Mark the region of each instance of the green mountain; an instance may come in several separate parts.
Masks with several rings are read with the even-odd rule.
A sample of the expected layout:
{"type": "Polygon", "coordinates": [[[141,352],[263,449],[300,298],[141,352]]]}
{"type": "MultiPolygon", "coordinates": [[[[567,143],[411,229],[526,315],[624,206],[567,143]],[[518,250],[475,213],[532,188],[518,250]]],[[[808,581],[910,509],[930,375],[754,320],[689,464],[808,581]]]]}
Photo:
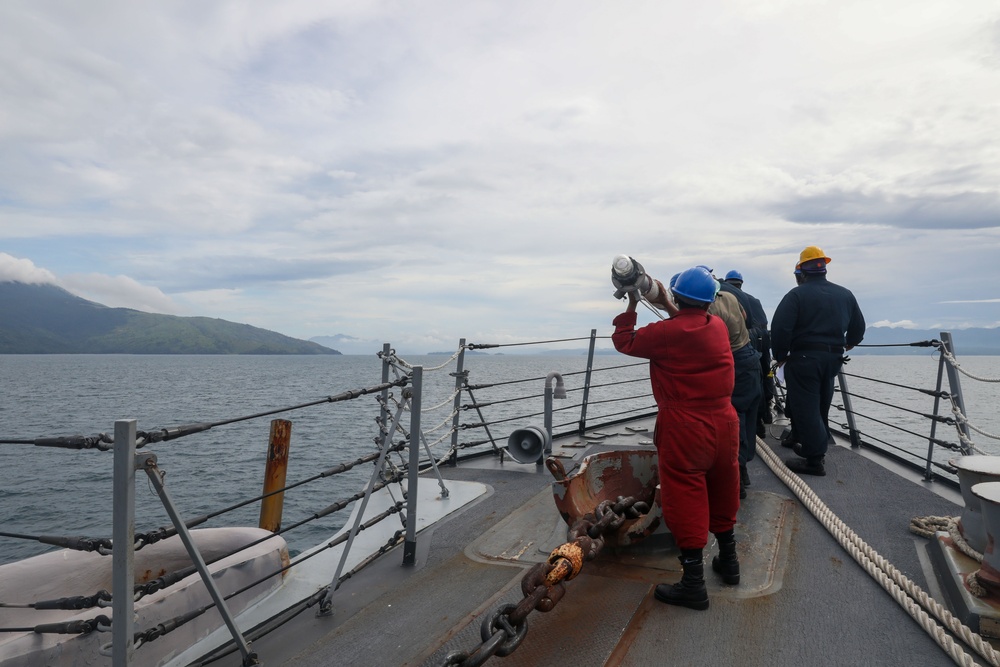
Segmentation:
{"type": "Polygon", "coordinates": [[[122,354],[341,354],[336,350],[255,327],[207,317],[183,317],[149,313],[123,308],[112,308],[80,298],[55,285],[0,282],[0,354],[38,354],[61,353],[122,354]]]}

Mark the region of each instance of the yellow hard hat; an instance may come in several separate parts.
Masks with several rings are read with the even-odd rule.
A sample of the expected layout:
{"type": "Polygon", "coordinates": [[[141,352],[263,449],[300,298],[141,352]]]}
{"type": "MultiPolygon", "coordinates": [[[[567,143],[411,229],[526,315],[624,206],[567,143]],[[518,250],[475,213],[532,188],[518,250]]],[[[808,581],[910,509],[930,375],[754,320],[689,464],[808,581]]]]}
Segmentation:
{"type": "Polygon", "coordinates": [[[817,246],[808,246],[800,253],[799,264],[800,265],[806,261],[822,259],[828,264],[832,259],[826,256],[822,249],[817,246]]]}

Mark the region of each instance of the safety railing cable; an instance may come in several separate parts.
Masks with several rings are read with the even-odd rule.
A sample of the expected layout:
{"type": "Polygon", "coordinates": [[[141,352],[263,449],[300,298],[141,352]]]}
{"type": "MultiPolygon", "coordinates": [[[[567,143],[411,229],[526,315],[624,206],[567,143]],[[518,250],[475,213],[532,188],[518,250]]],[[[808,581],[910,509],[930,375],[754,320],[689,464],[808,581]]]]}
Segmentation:
{"type": "MultiPolygon", "coordinates": [[[[475,343],[467,344],[467,349],[472,350],[487,349],[491,349],[503,347],[511,347],[548,344],[560,342],[569,342],[585,340],[590,340],[590,336],[586,337],[579,337],[526,342],[497,344],[483,343],[477,344],[475,343]]],[[[610,338],[609,336],[598,338],[610,338]]]]}
{"type": "MultiPolygon", "coordinates": [[[[852,412],[856,417],[861,417],[880,424],[887,427],[916,437],[922,439],[926,439],[929,437],[899,426],[856,411],[852,412]]],[[[931,440],[936,444],[955,451],[961,451],[960,445],[954,443],[950,443],[935,438],[931,440]]],[[[832,405],[839,410],[844,410],[843,405],[832,405]]]]}
{"type": "Polygon", "coordinates": [[[895,387],[909,390],[925,394],[933,397],[946,398],[950,395],[947,391],[940,391],[915,387],[892,382],[890,381],[843,372],[845,376],[864,380],[895,387]]]}
{"type": "MultiPolygon", "coordinates": [[[[153,443],[173,440],[209,430],[216,427],[293,411],[324,404],[349,400],[390,387],[405,385],[407,381],[405,377],[395,381],[371,387],[354,390],[295,405],[213,422],[198,422],[145,431],[137,432],[136,448],[153,443]]],[[[0,439],[0,444],[24,444],[44,447],[81,450],[94,449],[101,451],[110,451],[113,446],[113,439],[106,433],[100,433],[92,436],[77,435],[33,438],[8,438],[0,439]]]]}
{"type": "MultiPolygon", "coordinates": [[[[180,627],[218,605],[214,601],[203,606],[142,632],[135,633],[134,637],[135,647],[138,648],[180,627]]],[[[326,550],[343,544],[349,538],[346,534],[338,537],[320,549],[304,555],[300,558],[265,575],[224,596],[223,600],[230,600],[270,579],[283,573],[326,550]]],[[[402,503],[400,502],[385,510],[368,521],[361,524],[360,530],[364,530],[401,511],[402,503]]],[[[274,536],[267,536],[264,540],[269,539],[274,536]]]]}
{"type": "MultiPolygon", "coordinates": [[[[850,392],[850,397],[864,400],[891,408],[926,418],[935,421],[949,425],[955,425],[955,419],[949,417],[922,412],[891,403],[883,401],[877,399],[852,392],[850,392]]],[[[843,409],[843,406],[837,406],[838,408],[843,409]]]]}

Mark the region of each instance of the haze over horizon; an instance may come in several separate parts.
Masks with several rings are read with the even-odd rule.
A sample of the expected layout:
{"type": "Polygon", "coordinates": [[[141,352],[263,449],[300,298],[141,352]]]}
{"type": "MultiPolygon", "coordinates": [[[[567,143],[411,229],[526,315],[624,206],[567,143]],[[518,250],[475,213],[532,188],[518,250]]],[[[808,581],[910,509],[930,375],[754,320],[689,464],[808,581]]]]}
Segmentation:
{"type": "Polygon", "coordinates": [[[391,341],[401,353],[454,349],[457,341],[505,343],[607,333],[624,304],[613,299],[609,268],[614,254],[629,253],[661,280],[693,264],[709,264],[719,277],[737,268],[769,314],[793,283],[791,271],[803,246],[819,245],[832,257],[829,278],[854,290],[870,326],[952,330],[1000,326],[996,258],[1000,243],[1000,6],[983,1],[843,2],[764,0],[694,4],[386,2],[74,2],[10,0],[0,8],[0,280],[52,283],[100,304],[168,314],[219,317],[304,339],[345,334],[365,345],[391,341]]]}

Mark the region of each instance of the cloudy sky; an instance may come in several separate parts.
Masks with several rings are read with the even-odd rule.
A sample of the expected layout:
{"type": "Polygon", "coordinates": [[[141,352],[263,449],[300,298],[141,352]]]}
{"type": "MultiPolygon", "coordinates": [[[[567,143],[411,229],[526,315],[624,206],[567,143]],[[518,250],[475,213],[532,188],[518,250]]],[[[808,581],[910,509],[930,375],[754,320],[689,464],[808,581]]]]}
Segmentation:
{"type": "Polygon", "coordinates": [[[1000,324],[1000,6],[993,0],[627,2],[553,1],[113,1],[4,0],[0,5],[0,279],[53,282],[95,302],[162,313],[219,317],[300,337],[345,334],[375,352],[384,340],[409,351],[454,349],[458,339],[498,343],[605,334],[622,304],[613,299],[609,265],[617,253],[631,254],[661,280],[696,263],[740,271],[769,314],[793,283],[791,271],[803,246],[817,244],[831,256],[830,278],[854,290],[870,324],[949,329],[1000,324]]]}

